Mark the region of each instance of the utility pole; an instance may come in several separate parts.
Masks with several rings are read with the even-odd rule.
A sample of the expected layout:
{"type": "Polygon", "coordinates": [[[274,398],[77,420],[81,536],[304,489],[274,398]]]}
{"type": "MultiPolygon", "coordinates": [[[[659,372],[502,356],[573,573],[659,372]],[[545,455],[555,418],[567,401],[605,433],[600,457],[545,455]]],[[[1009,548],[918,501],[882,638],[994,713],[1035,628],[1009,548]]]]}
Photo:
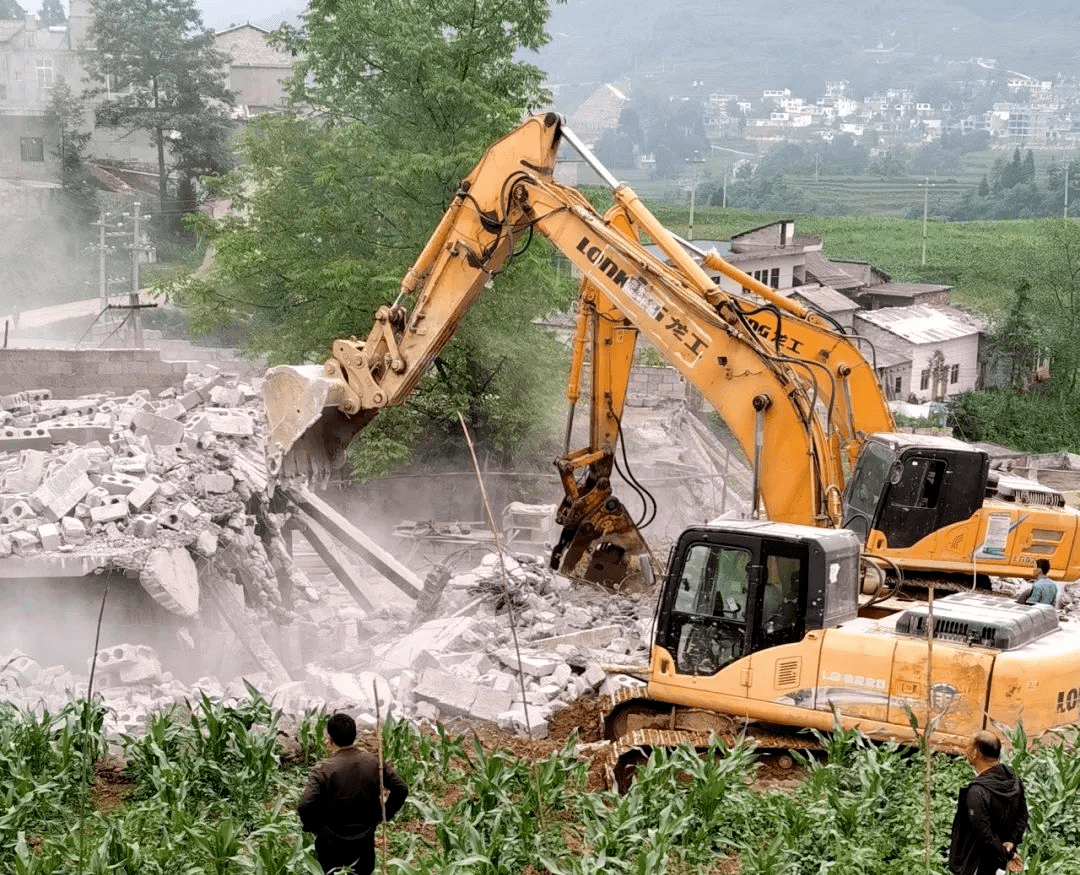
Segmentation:
{"type": "Polygon", "coordinates": [[[700,158],[699,154],[696,151],[694,157],[686,159],[686,162],[692,165],[692,171],[690,197],[690,205],[688,227],[688,239],[693,242],[694,236],[694,220],[695,202],[697,178],[697,165],[705,163],[704,159],[700,158]]]}
{"type": "Polygon", "coordinates": [[[922,267],[927,267],[927,214],[930,203],[930,178],[928,175],[926,183],[922,183],[922,267]]]}
{"type": "Polygon", "coordinates": [[[99,220],[99,297],[102,310],[107,306],[106,257],[105,242],[105,235],[106,219],[104,209],[101,210],[99,220]]]}
{"type": "Polygon", "coordinates": [[[133,263],[133,286],[129,301],[132,308],[132,315],[134,334],[134,346],[142,349],[143,343],[141,320],[139,304],[139,263],[142,250],[140,232],[140,201],[135,201],[133,205],[134,215],[134,234],[132,251],[133,263]]]}

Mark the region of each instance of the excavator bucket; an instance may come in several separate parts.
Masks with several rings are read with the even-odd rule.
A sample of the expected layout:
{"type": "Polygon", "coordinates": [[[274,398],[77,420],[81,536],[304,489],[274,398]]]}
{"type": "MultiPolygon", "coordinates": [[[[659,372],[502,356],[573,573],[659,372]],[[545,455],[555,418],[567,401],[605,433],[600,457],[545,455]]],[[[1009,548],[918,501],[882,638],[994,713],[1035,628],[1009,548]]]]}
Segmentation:
{"type": "Polygon", "coordinates": [[[346,448],[358,432],[375,416],[376,409],[350,416],[342,412],[340,406],[345,396],[345,386],[339,377],[327,376],[324,367],[316,365],[274,366],[267,371],[262,389],[262,394],[268,425],[267,447],[266,452],[269,474],[274,478],[309,477],[318,478],[326,476],[344,465],[346,448]]]}
{"type": "Polygon", "coordinates": [[[590,582],[616,593],[638,593],[650,591],[655,580],[651,554],[638,529],[621,503],[613,497],[608,497],[600,507],[575,524],[565,525],[552,554],[551,567],[571,579],[590,582]]]}

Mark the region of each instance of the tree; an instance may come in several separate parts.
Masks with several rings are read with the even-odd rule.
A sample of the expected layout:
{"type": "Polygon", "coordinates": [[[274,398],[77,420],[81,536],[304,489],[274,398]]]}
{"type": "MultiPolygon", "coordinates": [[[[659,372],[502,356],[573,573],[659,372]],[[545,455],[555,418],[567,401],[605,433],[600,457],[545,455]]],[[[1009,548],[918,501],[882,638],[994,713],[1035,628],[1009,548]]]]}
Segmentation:
{"type": "Polygon", "coordinates": [[[23,20],[26,14],[25,10],[14,0],[0,0],[0,20],[23,20]]]}
{"type": "MultiPolygon", "coordinates": [[[[472,0],[411,0],[395,4],[393,16],[379,0],[313,0],[306,31],[280,30],[276,40],[301,58],[289,91],[308,111],[254,122],[243,139],[245,162],[223,186],[235,209],[223,220],[197,219],[216,249],[212,274],[188,284],[183,293],[206,326],[232,321],[248,328],[247,345],[276,361],[323,360],[333,338],[368,332],[376,307],[394,300],[402,277],[440,220],[458,185],[492,142],[546,102],[542,72],[514,56],[542,44],[548,8],[544,0],[508,0],[495,16],[478,16],[472,0]]],[[[574,291],[568,278],[552,269],[549,252],[541,241],[516,258],[479,298],[421,383],[419,395],[404,407],[382,413],[353,446],[354,468],[369,477],[412,456],[444,457],[464,449],[455,414],[462,412],[482,453],[508,464],[536,451],[549,434],[542,426],[560,406],[565,354],[554,337],[534,327],[537,317],[566,309],[574,291]]]]}
{"type": "Polygon", "coordinates": [[[85,122],[85,109],[63,77],[58,77],[50,91],[46,115],[47,122],[55,125],[59,133],[59,141],[56,152],[60,167],[60,181],[68,205],[75,214],[77,222],[83,224],[93,219],[97,214],[96,189],[92,177],[85,164],[86,156],[85,151],[91,137],[90,133],[81,129],[85,122]]]}
{"type": "Polygon", "coordinates": [[[165,155],[167,149],[189,182],[196,174],[220,172],[227,169],[228,118],[235,99],[225,84],[226,56],[214,48],[214,32],[204,28],[194,0],[92,0],[93,19],[88,36],[96,51],[86,53],[86,68],[92,82],[99,83],[85,92],[85,97],[106,97],[96,107],[96,118],[101,124],[146,131],[157,151],[159,201],[164,209],[168,201],[168,168],[165,155]]]}
{"type": "Polygon", "coordinates": [[[38,17],[42,24],[48,26],[64,24],[67,20],[63,6],[59,0],[43,0],[42,5],[38,13],[38,17]]]}
{"type": "Polygon", "coordinates": [[[992,337],[996,347],[1005,355],[1010,389],[1025,390],[1030,375],[1034,373],[1038,357],[1038,341],[1035,322],[1035,311],[1031,283],[1027,278],[1020,280],[1008,309],[997,326],[992,330],[992,337]]]}

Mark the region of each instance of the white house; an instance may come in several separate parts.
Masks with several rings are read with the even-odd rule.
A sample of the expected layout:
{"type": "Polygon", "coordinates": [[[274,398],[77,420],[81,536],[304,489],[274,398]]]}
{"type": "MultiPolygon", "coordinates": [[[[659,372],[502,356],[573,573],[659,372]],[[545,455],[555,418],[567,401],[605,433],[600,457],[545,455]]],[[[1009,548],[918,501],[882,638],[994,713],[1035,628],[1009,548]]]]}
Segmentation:
{"type": "Polygon", "coordinates": [[[961,394],[977,388],[979,373],[978,353],[980,336],[986,326],[981,317],[949,306],[936,307],[915,305],[907,307],[891,307],[870,311],[860,311],[854,315],[854,330],[878,347],[892,351],[910,362],[909,392],[920,403],[961,394]]]}

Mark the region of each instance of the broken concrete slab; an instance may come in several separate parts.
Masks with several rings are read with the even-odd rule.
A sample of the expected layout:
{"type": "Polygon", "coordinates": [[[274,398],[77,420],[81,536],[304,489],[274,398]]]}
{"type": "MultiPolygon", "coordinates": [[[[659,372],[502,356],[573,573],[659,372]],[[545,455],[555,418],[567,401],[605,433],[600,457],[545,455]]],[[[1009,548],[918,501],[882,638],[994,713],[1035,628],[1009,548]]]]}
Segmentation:
{"type": "Polygon", "coordinates": [[[140,584],[158,603],[180,616],[193,618],[199,616],[199,600],[200,588],[197,570],[189,552],[183,547],[158,547],[151,551],[139,574],[140,584]]]}
{"type": "Polygon", "coordinates": [[[494,654],[503,664],[514,670],[519,670],[532,677],[545,677],[552,674],[560,663],[556,660],[524,652],[519,655],[509,648],[498,649],[494,654]]]}
{"type": "Polygon", "coordinates": [[[610,625],[597,628],[583,630],[563,635],[534,639],[529,641],[530,648],[539,649],[547,651],[555,651],[558,647],[567,645],[582,649],[590,649],[606,647],[625,633],[621,626],[610,625]]]}
{"type": "Polygon", "coordinates": [[[428,702],[436,706],[442,715],[468,717],[495,722],[499,714],[510,709],[513,703],[509,694],[481,686],[458,676],[427,668],[422,674],[413,692],[416,699],[428,702]]]}
{"type": "Polygon", "coordinates": [[[5,493],[32,493],[40,486],[44,473],[46,453],[36,449],[27,449],[20,452],[16,468],[5,475],[3,487],[5,493]]]}

